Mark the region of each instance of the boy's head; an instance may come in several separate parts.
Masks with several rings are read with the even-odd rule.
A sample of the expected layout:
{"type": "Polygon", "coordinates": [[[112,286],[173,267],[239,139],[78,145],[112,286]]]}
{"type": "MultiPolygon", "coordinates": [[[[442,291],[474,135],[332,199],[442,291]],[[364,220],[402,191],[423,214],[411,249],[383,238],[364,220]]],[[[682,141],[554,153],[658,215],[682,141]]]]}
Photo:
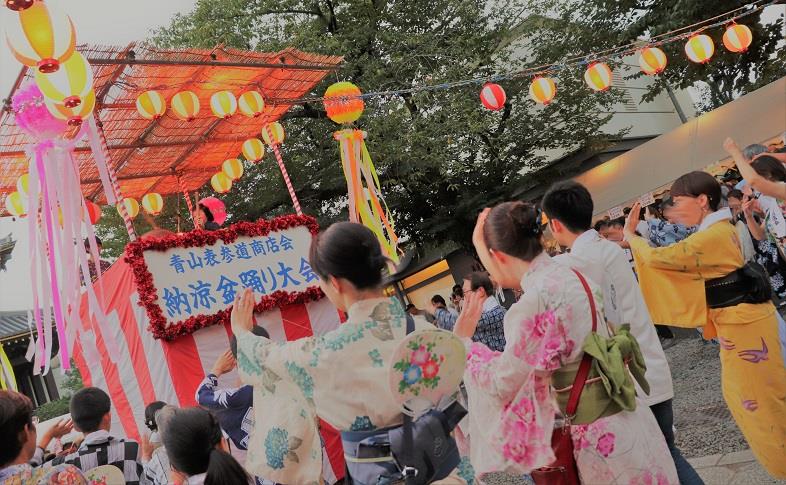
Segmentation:
{"type": "Polygon", "coordinates": [[[592,197],[586,187],[574,181],[565,181],[554,184],[545,195],[541,204],[542,208],[549,220],[549,226],[555,239],[560,245],[569,247],[577,235],[581,234],[592,228],[592,216],[594,208],[592,197]]]}
{"type": "Polygon", "coordinates": [[[75,428],[79,431],[85,434],[91,433],[102,429],[109,430],[111,422],[111,402],[107,393],[100,389],[95,387],[88,387],[80,390],[71,397],[70,404],[70,412],[75,428]]]}

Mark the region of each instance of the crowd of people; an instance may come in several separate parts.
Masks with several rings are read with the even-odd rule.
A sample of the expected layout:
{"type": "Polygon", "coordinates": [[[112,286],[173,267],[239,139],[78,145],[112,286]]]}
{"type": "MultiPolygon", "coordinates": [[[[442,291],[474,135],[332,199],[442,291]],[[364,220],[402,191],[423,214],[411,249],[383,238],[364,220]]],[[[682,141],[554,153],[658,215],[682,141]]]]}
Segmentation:
{"type": "MultiPolygon", "coordinates": [[[[126,483],[240,484],[257,483],[313,484],[326,482],[324,442],[319,430],[321,420],[341,432],[347,469],[346,483],[415,482],[408,451],[421,451],[417,425],[403,456],[396,453],[395,430],[415,425],[390,394],[388,370],[400,343],[413,331],[450,332],[462,341],[468,353],[462,386],[447,396],[468,410],[448,426],[474,471],[468,479],[499,471],[527,475],[540,484],[562,468],[548,467],[563,455],[551,446],[558,430],[568,430],[581,484],[637,483],[700,485],[703,481],[675,445],[672,374],[663,348],[669,326],[700,329],[705,339],[716,339],[722,368],[719,385],[733,418],[760,464],[774,477],[786,478],[786,325],[775,308],[784,298],[783,262],[786,224],[779,200],[786,200],[786,159],[780,154],[740,148],[730,139],[724,145],[740,170],[718,180],[705,172],[689,172],[675,181],[666,197],[647,209],[635,203],[622,219],[593,221],[594,204],[588,188],[571,181],[554,184],[539,203],[506,202],[481,211],[471,240],[486,271],[468,274],[453,290],[449,302],[435,294],[430,312],[417,309],[383,293],[392,278],[375,234],[360,224],[335,223],[315,237],[308,258],[326,296],[348,318],[335,331],[290,342],[274,342],[254,321],[255,295],[249,290],[237,296],[231,313],[233,341],[195,392],[199,407],[179,408],[161,402],[149,403],[144,419],[151,433],[139,443],[112,435],[110,397],[98,388],[84,388],[71,397],[71,417],[38,438],[30,399],[13,391],[0,391],[0,433],[8,442],[0,452],[0,483],[84,483],[86,473],[101,465],[113,465],[123,472],[126,483]],[[78,448],[48,460],[44,455],[48,443],[72,428],[85,434],[78,448]],[[232,388],[219,387],[219,377],[236,369],[242,381],[232,388]],[[554,241],[554,251],[548,251],[546,239],[554,241]]],[[[423,348],[416,371],[437,376],[441,362],[423,348]]],[[[457,470],[446,470],[438,483],[464,483],[457,470]]],[[[208,207],[205,221],[216,222],[208,207]]]]}

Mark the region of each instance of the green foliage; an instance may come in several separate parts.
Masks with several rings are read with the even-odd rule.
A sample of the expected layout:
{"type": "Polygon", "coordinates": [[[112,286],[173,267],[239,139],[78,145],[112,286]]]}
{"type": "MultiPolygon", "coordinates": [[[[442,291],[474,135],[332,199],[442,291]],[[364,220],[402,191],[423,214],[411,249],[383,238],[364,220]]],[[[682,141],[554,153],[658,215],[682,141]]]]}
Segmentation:
{"type": "Polygon", "coordinates": [[[82,378],[81,374],[79,370],[75,365],[72,359],[71,369],[65,372],[65,377],[60,387],[66,394],[71,395],[84,387],[82,378]]]}
{"type": "Polygon", "coordinates": [[[41,422],[64,415],[69,413],[70,396],[64,396],[59,399],[44,404],[35,409],[34,415],[38,417],[41,422]]]}

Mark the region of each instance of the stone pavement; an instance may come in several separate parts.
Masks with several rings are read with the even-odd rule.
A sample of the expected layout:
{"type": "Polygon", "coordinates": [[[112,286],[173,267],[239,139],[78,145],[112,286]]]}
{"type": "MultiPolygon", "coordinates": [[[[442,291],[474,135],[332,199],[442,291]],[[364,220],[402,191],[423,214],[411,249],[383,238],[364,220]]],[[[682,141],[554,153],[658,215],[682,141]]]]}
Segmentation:
{"type": "Polygon", "coordinates": [[[775,484],[786,484],[786,481],[777,480],[769,476],[757,462],[750,450],[742,451],[724,454],[719,454],[696,458],[688,460],[702,477],[706,485],[752,485],[775,484]]]}

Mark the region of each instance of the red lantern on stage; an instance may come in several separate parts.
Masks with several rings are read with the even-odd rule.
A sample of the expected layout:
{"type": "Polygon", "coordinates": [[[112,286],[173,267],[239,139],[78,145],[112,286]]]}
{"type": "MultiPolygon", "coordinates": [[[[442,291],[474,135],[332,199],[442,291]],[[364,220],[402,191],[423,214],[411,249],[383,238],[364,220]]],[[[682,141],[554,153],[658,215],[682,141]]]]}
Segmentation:
{"type": "Polygon", "coordinates": [[[481,90],[480,97],[482,103],[485,108],[489,110],[497,111],[503,108],[506,102],[506,94],[504,90],[500,85],[493,83],[486,83],[481,90]]]}
{"type": "Polygon", "coordinates": [[[723,36],[723,43],[727,50],[737,53],[741,53],[746,52],[753,40],[752,33],[748,26],[739,24],[733,24],[728,27],[723,36]]]}

